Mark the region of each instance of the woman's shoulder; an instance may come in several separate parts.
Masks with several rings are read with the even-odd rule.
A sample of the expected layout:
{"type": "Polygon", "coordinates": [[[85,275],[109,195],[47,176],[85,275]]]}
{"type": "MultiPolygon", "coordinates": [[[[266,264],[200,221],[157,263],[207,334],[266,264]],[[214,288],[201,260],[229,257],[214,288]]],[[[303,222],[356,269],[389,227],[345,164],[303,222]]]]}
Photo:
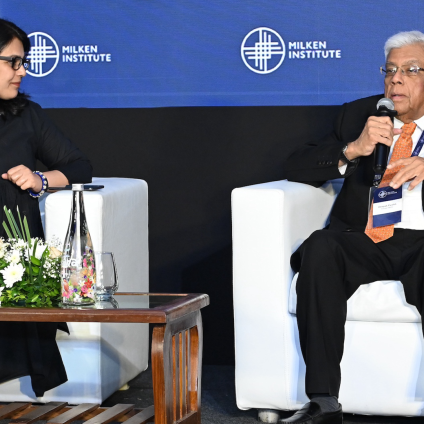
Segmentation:
{"type": "Polygon", "coordinates": [[[28,99],[26,105],[21,114],[22,119],[30,119],[33,121],[44,121],[48,120],[47,114],[45,112],[41,106],[37,103],[33,101],[28,99]]]}
{"type": "Polygon", "coordinates": [[[11,121],[14,121],[27,128],[30,129],[40,136],[45,131],[53,127],[54,125],[49,117],[39,104],[33,101],[28,99],[27,103],[19,115],[11,117],[11,121]]]}
{"type": "Polygon", "coordinates": [[[33,101],[28,99],[27,102],[28,102],[25,108],[26,109],[27,109],[30,111],[37,112],[35,113],[40,112],[42,111],[42,107],[37,103],[33,101]]]}

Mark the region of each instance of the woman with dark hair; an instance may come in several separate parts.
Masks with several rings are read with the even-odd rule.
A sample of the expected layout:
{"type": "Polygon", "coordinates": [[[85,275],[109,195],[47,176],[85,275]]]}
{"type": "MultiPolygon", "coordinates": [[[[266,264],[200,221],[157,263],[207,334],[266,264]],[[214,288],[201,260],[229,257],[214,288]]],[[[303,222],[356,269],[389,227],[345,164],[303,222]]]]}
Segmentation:
{"type": "MultiPolygon", "coordinates": [[[[13,23],[0,19],[0,171],[2,178],[0,182],[0,224],[4,219],[3,205],[15,212],[18,205],[21,214],[28,218],[32,237],[43,237],[43,232],[38,205],[38,199],[46,190],[48,186],[61,186],[78,182],[82,183],[91,181],[92,169],[89,161],[57,128],[44,113],[39,105],[28,100],[28,96],[18,91],[22,80],[26,73],[28,62],[26,56],[30,48],[30,43],[26,34],[13,23]],[[40,161],[50,170],[44,173],[36,170],[36,160],[40,161]]],[[[4,228],[0,225],[0,236],[5,236],[4,228]]]]}
{"type": "MultiPolygon", "coordinates": [[[[26,57],[30,49],[30,42],[25,32],[11,22],[0,19],[0,196],[0,237],[6,237],[1,221],[5,220],[3,205],[15,213],[18,205],[21,216],[26,216],[32,237],[44,237],[38,204],[38,200],[50,186],[61,186],[74,183],[85,183],[91,181],[92,169],[89,161],[77,147],[68,140],[48,118],[39,105],[29,100],[27,96],[19,91],[20,85],[29,63],[26,57]],[[45,173],[36,169],[37,159],[49,169],[45,173]]],[[[26,375],[31,375],[32,386],[36,396],[42,396],[44,392],[63,383],[67,380],[66,374],[55,339],[57,328],[68,331],[66,325],[51,323],[24,323],[0,322],[0,383],[26,375]]]]}

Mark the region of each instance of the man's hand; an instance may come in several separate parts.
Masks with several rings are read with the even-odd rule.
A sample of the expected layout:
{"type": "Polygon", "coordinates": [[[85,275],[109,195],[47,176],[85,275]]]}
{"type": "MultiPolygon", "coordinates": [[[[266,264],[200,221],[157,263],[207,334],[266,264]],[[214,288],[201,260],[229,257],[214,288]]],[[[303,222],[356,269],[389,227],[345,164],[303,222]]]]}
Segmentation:
{"type": "Polygon", "coordinates": [[[37,193],[41,191],[42,187],[42,180],[38,175],[33,173],[30,169],[23,165],[19,165],[8,170],[7,173],[2,174],[2,178],[8,180],[12,182],[18,186],[23,190],[31,189],[33,192],[37,193]]]}
{"type": "Polygon", "coordinates": [[[381,143],[390,146],[393,142],[393,136],[403,133],[401,129],[394,129],[392,121],[389,117],[378,117],[370,116],[361,134],[357,140],[348,144],[348,148],[345,152],[346,157],[351,160],[361,156],[368,156],[372,154],[377,143],[381,143]]]}
{"type": "Polygon", "coordinates": [[[396,189],[402,186],[402,184],[408,181],[412,181],[411,182],[407,190],[411,190],[424,180],[424,158],[417,156],[401,159],[389,164],[387,167],[388,170],[401,166],[403,167],[396,174],[393,178],[389,185],[393,188],[396,189]]]}

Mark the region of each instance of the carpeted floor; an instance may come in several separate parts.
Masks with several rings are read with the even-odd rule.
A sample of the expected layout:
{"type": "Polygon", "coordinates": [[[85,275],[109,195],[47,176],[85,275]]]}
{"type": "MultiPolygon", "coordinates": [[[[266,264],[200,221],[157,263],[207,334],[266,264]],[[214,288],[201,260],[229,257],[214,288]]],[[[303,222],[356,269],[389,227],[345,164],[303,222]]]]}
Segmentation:
{"type": "MultiPolygon", "coordinates": [[[[251,410],[243,411],[237,408],[235,399],[234,378],[234,367],[230,366],[204,366],[202,380],[202,424],[250,424],[257,423],[257,414],[256,410],[251,410]]],[[[130,389],[123,391],[118,391],[105,401],[102,406],[112,406],[117,403],[131,403],[136,404],[136,407],[144,408],[153,404],[153,395],[151,379],[151,373],[150,368],[129,383],[130,389]]],[[[391,417],[366,416],[350,414],[344,414],[344,423],[381,424],[413,424],[424,423],[424,418],[391,417]]],[[[293,413],[282,413],[281,416],[288,417],[293,413]]]]}

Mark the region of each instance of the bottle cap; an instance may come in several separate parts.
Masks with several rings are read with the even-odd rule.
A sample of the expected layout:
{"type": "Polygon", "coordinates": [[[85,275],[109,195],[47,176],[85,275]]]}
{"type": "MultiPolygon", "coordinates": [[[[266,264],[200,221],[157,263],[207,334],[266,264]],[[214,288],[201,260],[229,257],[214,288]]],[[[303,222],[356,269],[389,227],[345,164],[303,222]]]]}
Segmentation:
{"type": "Polygon", "coordinates": [[[72,191],[84,191],[84,184],[83,184],[77,183],[79,184],[72,184],[72,191]]]}

